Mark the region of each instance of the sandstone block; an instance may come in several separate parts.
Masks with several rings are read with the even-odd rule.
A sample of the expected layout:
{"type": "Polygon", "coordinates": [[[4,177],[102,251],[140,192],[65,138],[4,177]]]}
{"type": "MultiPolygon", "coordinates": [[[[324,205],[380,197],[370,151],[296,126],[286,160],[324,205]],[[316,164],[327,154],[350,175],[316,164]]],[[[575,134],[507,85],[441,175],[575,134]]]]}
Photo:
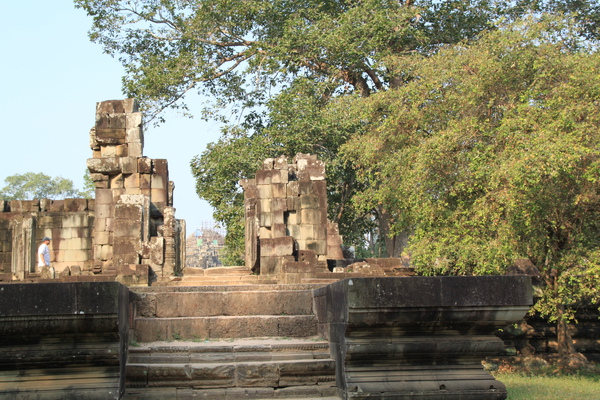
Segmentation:
{"type": "Polygon", "coordinates": [[[114,157],[108,158],[94,158],[86,160],[86,164],[91,173],[110,174],[115,174],[120,172],[120,163],[118,158],[114,157]]]}
{"type": "MultiPolygon", "coordinates": [[[[288,169],[288,162],[287,157],[283,156],[280,156],[274,160],[274,169],[279,170],[283,170],[287,171],[288,169]]],[[[287,173],[286,171],[286,175],[287,177],[287,173]]]]}
{"type": "Polygon", "coordinates": [[[267,238],[260,238],[260,246],[261,256],[269,257],[276,256],[284,256],[293,255],[294,247],[294,241],[292,237],[286,236],[288,237],[274,238],[269,239],[267,238]]]}
{"type": "Polygon", "coordinates": [[[125,237],[130,238],[133,240],[141,240],[141,225],[139,221],[131,219],[122,219],[116,218],[114,224],[114,237],[125,237]]]}
{"type": "MultiPolygon", "coordinates": [[[[271,228],[272,236],[270,237],[283,237],[287,235],[287,226],[283,223],[273,223],[272,227],[271,228]]],[[[263,237],[262,234],[261,237],[263,237]]]]}
{"type": "Polygon", "coordinates": [[[64,210],[67,211],[77,212],[86,211],[87,207],[87,200],[85,199],[79,198],[75,199],[71,198],[72,199],[64,199],[64,210]]]}
{"type": "Polygon", "coordinates": [[[259,226],[264,227],[271,227],[273,219],[273,213],[269,212],[262,212],[258,214],[259,226]]]}
{"type": "Polygon", "coordinates": [[[270,227],[266,227],[262,226],[259,229],[259,237],[262,238],[270,238],[274,237],[273,234],[272,230],[270,227]]]}
{"type": "Polygon", "coordinates": [[[287,183],[287,196],[290,197],[296,197],[300,195],[299,185],[299,181],[291,181],[287,183]]]}
{"type": "Polygon", "coordinates": [[[287,197],[286,200],[286,209],[290,211],[293,211],[298,210],[299,198],[297,197],[287,197]]]}
{"type": "MultiPolygon", "coordinates": [[[[102,146],[108,146],[122,144],[126,143],[126,128],[103,128],[96,126],[96,134],[95,138],[97,143],[102,146]]],[[[108,120],[106,118],[101,120],[100,124],[108,124],[102,121],[108,120]]],[[[116,118],[114,123],[118,123],[118,118],[116,118]]]]}
{"type": "Polygon", "coordinates": [[[113,230],[114,218],[112,217],[110,217],[105,219],[105,230],[112,232],[113,230]]]}
{"type": "Polygon", "coordinates": [[[150,259],[153,263],[158,264],[164,264],[164,238],[158,237],[152,237],[150,241],[150,259]]]}
{"type": "Polygon", "coordinates": [[[113,246],[111,245],[102,245],[96,248],[97,252],[96,256],[100,259],[103,260],[108,260],[112,259],[113,255],[113,246]]]}
{"type": "Polygon", "coordinates": [[[129,193],[130,189],[139,189],[140,185],[140,179],[139,181],[140,174],[134,173],[133,173],[129,175],[124,175],[124,187],[129,193]]]}
{"type": "Polygon", "coordinates": [[[100,150],[100,153],[102,158],[106,158],[117,157],[116,150],[116,146],[102,146],[100,150]]]}
{"type": "Polygon", "coordinates": [[[163,175],[152,174],[151,176],[150,174],[151,184],[151,188],[154,189],[167,189],[168,187],[168,183],[167,176],[163,174],[163,175]]]}
{"type": "Polygon", "coordinates": [[[295,211],[287,211],[284,216],[286,221],[286,224],[291,225],[295,225],[299,224],[298,215],[299,214],[295,211]]]}
{"type": "Polygon", "coordinates": [[[167,196],[167,203],[169,206],[173,206],[174,202],[174,196],[175,184],[173,181],[169,181],[168,183],[167,196]]]}
{"type": "Polygon", "coordinates": [[[112,211],[113,207],[111,203],[101,203],[96,205],[96,218],[99,219],[103,219],[108,218],[112,216],[112,211]]]}
{"type": "Polygon", "coordinates": [[[108,181],[108,175],[107,175],[100,173],[90,173],[90,179],[96,183],[100,181],[108,181]]]}
{"type": "Polygon", "coordinates": [[[261,170],[257,171],[255,176],[256,184],[259,185],[269,185],[273,182],[271,181],[272,177],[272,170],[261,170]]]}
{"type": "Polygon", "coordinates": [[[112,204],[113,202],[113,194],[111,189],[96,189],[96,201],[98,205],[98,206],[112,204]]]}
{"type": "Polygon", "coordinates": [[[104,231],[99,231],[101,232],[96,232],[94,236],[94,241],[96,245],[103,245],[108,244],[111,242],[112,236],[113,235],[108,232],[104,231]]]}
{"type": "Polygon", "coordinates": [[[210,329],[211,337],[227,338],[244,337],[277,336],[278,328],[278,317],[264,316],[257,316],[248,318],[232,319],[216,318],[210,319],[210,329]]]}
{"type": "Polygon", "coordinates": [[[115,146],[115,153],[116,157],[127,157],[128,155],[128,146],[126,145],[119,145],[115,146]]]}
{"type": "Polygon", "coordinates": [[[142,126],[143,120],[143,114],[134,110],[127,115],[127,128],[137,128],[142,126]]]}
{"type": "Polygon", "coordinates": [[[307,262],[308,262],[315,265],[317,264],[317,256],[315,252],[316,251],[310,250],[305,249],[303,250],[299,250],[298,253],[298,261],[307,262]]]}
{"type": "Polygon", "coordinates": [[[90,224],[90,217],[88,213],[82,212],[72,213],[66,215],[62,218],[60,218],[61,222],[63,228],[71,228],[88,227],[90,224]]]}
{"type": "Polygon", "coordinates": [[[272,200],[270,199],[260,199],[257,203],[257,213],[267,213],[272,212],[272,200]]]}
{"type": "Polygon", "coordinates": [[[121,164],[121,172],[124,174],[133,174],[138,172],[138,158],[136,157],[121,157],[120,159],[119,157],[121,164]]]}
{"type": "Polygon", "coordinates": [[[142,157],[143,155],[143,145],[140,143],[129,143],[128,146],[128,154],[129,156],[138,157],[142,157]]]}
{"type": "Polygon", "coordinates": [[[279,383],[279,365],[272,363],[263,363],[258,365],[254,364],[248,365],[238,364],[236,370],[236,380],[238,385],[246,387],[277,387],[279,383]]]}
{"type": "Polygon", "coordinates": [[[285,183],[275,183],[271,185],[272,197],[275,198],[286,198],[287,196],[287,188],[285,183]]]}
{"type": "Polygon", "coordinates": [[[151,191],[151,198],[153,203],[160,209],[159,204],[161,204],[163,208],[164,207],[166,206],[167,202],[167,189],[160,189],[152,188],[151,191]]]}
{"type": "Polygon", "coordinates": [[[154,159],[152,162],[152,166],[153,168],[152,173],[155,174],[161,175],[168,176],[168,163],[166,159],[154,159]]]}
{"type": "Polygon", "coordinates": [[[239,181],[239,182],[242,187],[244,191],[245,198],[257,198],[258,196],[258,192],[256,187],[256,183],[255,179],[244,179],[239,181]]]}
{"type": "Polygon", "coordinates": [[[119,173],[120,174],[114,175],[109,177],[109,187],[112,189],[123,189],[124,187],[124,180],[123,175],[119,173]]]}
{"type": "Polygon", "coordinates": [[[258,198],[263,199],[271,199],[273,196],[273,192],[272,185],[270,184],[257,184],[258,198]]]}
{"type": "Polygon", "coordinates": [[[87,249],[71,250],[68,249],[64,251],[64,261],[73,262],[82,262],[86,261],[91,258],[89,257],[91,256],[90,251],[85,250],[87,249]]]}
{"type": "Polygon", "coordinates": [[[306,240],[305,243],[305,249],[312,250],[317,254],[320,255],[327,254],[327,244],[326,240],[306,240]]]}
{"type": "Polygon", "coordinates": [[[10,200],[10,210],[14,212],[36,212],[40,210],[40,204],[39,200],[10,200]]]}
{"type": "Polygon", "coordinates": [[[114,216],[116,219],[137,221],[135,222],[139,223],[142,221],[143,215],[143,205],[136,203],[123,202],[115,205],[114,208],[114,216]]]}
{"type": "Polygon", "coordinates": [[[96,113],[105,113],[109,114],[126,113],[131,113],[139,111],[139,105],[136,99],[125,99],[123,100],[109,100],[96,103],[96,113]]]}
{"type": "MultiPolygon", "coordinates": [[[[126,141],[128,145],[137,144],[143,144],[143,136],[141,127],[130,127],[126,129],[126,141]]],[[[130,115],[129,117],[128,115],[128,125],[129,123],[130,115]]]]}
{"type": "Polygon", "coordinates": [[[263,170],[272,170],[274,167],[274,159],[272,158],[268,158],[263,161],[263,170]]]}
{"type": "Polygon", "coordinates": [[[297,224],[289,224],[288,222],[287,227],[287,229],[288,235],[296,239],[301,239],[300,229],[301,225],[297,224]]]}
{"type": "Polygon", "coordinates": [[[151,181],[150,179],[151,175],[149,174],[140,174],[139,177],[139,188],[142,189],[150,189],[151,187],[151,181]]]}
{"type": "Polygon", "coordinates": [[[302,209],[300,212],[300,220],[302,224],[306,224],[321,225],[327,222],[327,214],[325,209],[302,209]]]}
{"type": "Polygon", "coordinates": [[[145,157],[140,157],[136,160],[138,160],[138,172],[141,173],[146,174],[150,174],[152,171],[152,159],[145,157]]]}
{"type": "Polygon", "coordinates": [[[284,216],[284,212],[282,211],[274,211],[272,214],[272,225],[279,224],[283,224],[285,223],[284,216]]]}

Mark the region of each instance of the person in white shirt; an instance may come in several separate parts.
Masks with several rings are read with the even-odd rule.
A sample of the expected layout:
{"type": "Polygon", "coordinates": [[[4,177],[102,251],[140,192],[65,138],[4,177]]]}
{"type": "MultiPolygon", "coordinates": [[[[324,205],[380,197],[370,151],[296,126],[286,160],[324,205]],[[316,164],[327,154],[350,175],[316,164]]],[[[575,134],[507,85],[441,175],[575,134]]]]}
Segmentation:
{"type": "Polygon", "coordinates": [[[50,275],[53,279],[54,275],[54,270],[50,262],[50,254],[49,245],[52,238],[44,237],[41,244],[38,249],[38,268],[40,272],[42,272],[42,268],[46,266],[49,269],[50,275]]]}

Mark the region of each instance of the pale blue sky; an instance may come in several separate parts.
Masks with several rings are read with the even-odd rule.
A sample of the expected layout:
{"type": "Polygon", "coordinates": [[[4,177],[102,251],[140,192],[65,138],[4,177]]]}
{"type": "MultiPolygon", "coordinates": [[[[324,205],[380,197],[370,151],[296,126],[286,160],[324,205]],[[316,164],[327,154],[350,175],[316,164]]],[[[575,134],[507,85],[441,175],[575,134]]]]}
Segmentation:
{"type": "MultiPolygon", "coordinates": [[[[83,10],[75,9],[72,0],[24,0],[20,1],[3,1],[3,17],[0,26],[0,47],[2,58],[0,65],[0,188],[7,176],[28,172],[42,172],[53,177],[60,176],[73,180],[77,188],[82,188],[87,159],[91,157],[89,146],[89,130],[94,125],[96,101],[122,99],[121,84],[122,68],[118,61],[103,53],[101,46],[90,42],[86,34],[92,22],[83,10]]],[[[189,119],[176,114],[168,114],[166,123],[159,127],[146,129],[144,154],[149,157],[169,159],[170,178],[176,185],[174,200],[178,218],[186,219],[188,235],[203,222],[212,220],[212,210],[208,204],[197,197],[189,165],[191,159],[205,150],[206,144],[218,140],[220,127],[215,123],[207,123],[197,118],[189,119]]]]}

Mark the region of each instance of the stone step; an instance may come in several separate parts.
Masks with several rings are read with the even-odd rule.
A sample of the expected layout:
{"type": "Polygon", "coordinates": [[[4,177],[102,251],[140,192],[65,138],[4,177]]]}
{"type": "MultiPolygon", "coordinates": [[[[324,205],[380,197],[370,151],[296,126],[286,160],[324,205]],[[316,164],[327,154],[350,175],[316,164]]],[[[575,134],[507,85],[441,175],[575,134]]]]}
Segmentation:
{"type": "Polygon", "coordinates": [[[145,342],[161,340],[195,340],[229,338],[247,338],[271,336],[292,337],[309,337],[317,335],[317,321],[315,315],[295,315],[283,316],[261,315],[259,316],[226,316],[204,317],[150,318],[135,318],[135,325],[132,340],[139,342],[145,342]]]}
{"type": "Polygon", "coordinates": [[[168,286],[189,286],[212,285],[230,285],[265,284],[276,284],[277,280],[272,278],[255,275],[244,275],[240,276],[230,275],[193,275],[191,276],[184,276],[180,281],[172,281],[168,283],[168,286]]]}
{"type": "Polygon", "coordinates": [[[252,275],[252,271],[246,267],[234,266],[232,267],[221,267],[209,268],[205,269],[201,268],[187,267],[183,269],[184,276],[189,276],[218,275],[252,275]]]}
{"type": "Polygon", "coordinates": [[[212,291],[168,292],[138,292],[135,296],[135,318],[144,317],[148,318],[155,317],[161,318],[180,317],[228,316],[277,315],[313,315],[313,299],[311,290],[247,291],[212,291]]]}
{"type": "Polygon", "coordinates": [[[174,292],[213,292],[236,291],[278,291],[282,290],[286,291],[293,290],[313,290],[325,286],[321,284],[309,284],[305,283],[297,284],[276,284],[253,285],[255,284],[228,285],[216,287],[213,285],[180,286],[157,286],[135,287],[130,288],[131,291],[135,293],[151,293],[174,292]]]}
{"type": "Polygon", "coordinates": [[[259,388],[255,387],[247,388],[225,388],[205,389],[183,388],[128,388],[123,399],[130,400],[185,400],[194,399],[215,400],[238,400],[242,399],[255,400],[305,400],[309,399],[332,400],[339,400],[342,398],[337,396],[338,390],[330,384],[324,384],[322,385],[300,386],[295,386],[283,388],[259,388]]]}
{"type": "Polygon", "coordinates": [[[335,385],[335,365],[329,354],[329,343],[316,337],[297,339],[272,337],[256,339],[219,340],[196,342],[160,342],[144,343],[138,347],[130,347],[126,377],[127,399],[185,399],[192,398],[215,399],[289,399],[324,398],[339,399],[335,385]]]}

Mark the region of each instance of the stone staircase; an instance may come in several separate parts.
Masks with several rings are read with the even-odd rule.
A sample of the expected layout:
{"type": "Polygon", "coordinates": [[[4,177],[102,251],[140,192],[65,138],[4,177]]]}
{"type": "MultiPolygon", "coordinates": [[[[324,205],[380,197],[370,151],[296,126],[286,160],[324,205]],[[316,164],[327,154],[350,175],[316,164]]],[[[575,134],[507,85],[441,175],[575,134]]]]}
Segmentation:
{"type": "Polygon", "coordinates": [[[139,288],[133,289],[134,302],[126,378],[126,399],[189,399],[194,398],[227,400],[232,399],[339,399],[335,385],[335,364],[330,355],[328,342],[317,337],[317,323],[313,308],[312,290],[320,285],[245,284],[241,280],[236,284],[224,284],[227,277],[237,276],[232,270],[229,275],[224,274],[210,286],[187,286],[188,282],[183,282],[179,285],[139,288]]]}

